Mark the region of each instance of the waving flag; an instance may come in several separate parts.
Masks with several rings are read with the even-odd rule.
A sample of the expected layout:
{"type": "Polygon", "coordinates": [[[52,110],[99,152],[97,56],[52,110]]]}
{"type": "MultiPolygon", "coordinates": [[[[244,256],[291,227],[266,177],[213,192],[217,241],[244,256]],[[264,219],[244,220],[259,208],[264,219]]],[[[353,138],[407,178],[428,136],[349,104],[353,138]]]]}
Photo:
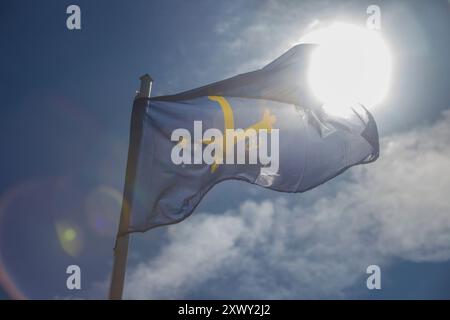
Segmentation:
{"type": "Polygon", "coordinates": [[[232,179],[245,181],[278,191],[287,192],[302,192],[315,187],[338,175],[351,166],[374,161],[378,156],[379,149],[376,123],[370,113],[361,105],[351,106],[345,116],[329,115],[308,95],[304,77],[308,55],[314,45],[298,45],[262,69],[179,94],[149,99],[141,98],[136,99],[133,107],[129,156],[124,197],[129,226],[127,232],[142,232],[154,227],[180,222],[191,214],[206,193],[219,182],[232,179]]]}

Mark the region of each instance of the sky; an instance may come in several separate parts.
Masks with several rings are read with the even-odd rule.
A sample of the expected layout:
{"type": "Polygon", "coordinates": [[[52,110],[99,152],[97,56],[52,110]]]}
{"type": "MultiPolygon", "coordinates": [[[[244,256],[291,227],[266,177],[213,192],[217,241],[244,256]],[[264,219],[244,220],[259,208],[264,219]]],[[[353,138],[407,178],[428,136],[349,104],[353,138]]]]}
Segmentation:
{"type": "Polygon", "coordinates": [[[337,20],[364,26],[367,18],[366,9],[371,3],[381,7],[381,29],[393,55],[393,73],[389,94],[372,112],[378,124],[381,142],[381,156],[375,163],[352,168],[340,176],[317,188],[302,194],[284,194],[236,181],[221,183],[212,189],[189,219],[179,224],[132,235],[125,288],[125,298],[139,299],[450,299],[450,293],[450,124],[450,7],[448,1],[292,1],[258,1],[254,0],[212,1],[41,1],[7,0],[0,3],[0,144],[2,152],[0,165],[0,298],[61,299],[102,299],[107,296],[115,235],[119,216],[126,164],[131,107],[141,74],[149,73],[154,80],[152,96],[179,92],[264,66],[296,44],[311,29],[337,20]],[[68,290],[66,268],[73,264],[81,266],[82,290],[68,290]],[[66,9],[71,3],[81,7],[81,30],[68,30],[66,9]],[[382,290],[367,290],[368,265],[381,266],[382,290]]]}

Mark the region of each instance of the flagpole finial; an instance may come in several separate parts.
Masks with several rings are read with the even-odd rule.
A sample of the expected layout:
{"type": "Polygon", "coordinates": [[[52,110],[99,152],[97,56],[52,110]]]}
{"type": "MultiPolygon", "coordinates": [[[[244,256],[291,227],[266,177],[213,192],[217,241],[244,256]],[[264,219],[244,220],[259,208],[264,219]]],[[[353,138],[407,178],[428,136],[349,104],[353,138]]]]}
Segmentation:
{"type": "Polygon", "coordinates": [[[140,77],[140,89],[137,95],[138,98],[149,98],[151,94],[151,92],[152,84],[153,80],[149,74],[145,74],[140,77]]]}

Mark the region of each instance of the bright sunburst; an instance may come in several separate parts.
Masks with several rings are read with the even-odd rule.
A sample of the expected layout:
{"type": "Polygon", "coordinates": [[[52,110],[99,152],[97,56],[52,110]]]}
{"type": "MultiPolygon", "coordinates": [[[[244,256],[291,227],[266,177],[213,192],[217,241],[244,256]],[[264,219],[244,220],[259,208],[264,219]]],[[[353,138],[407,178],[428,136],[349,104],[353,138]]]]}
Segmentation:
{"type": "Polygon", "coordinates": [[[355,103],[361,103],[370,108],[381,102],[388,90],[391,72],[391,59],[389,50],[378,31],[374,31],[348,24],[336,23],[328,27],[308,34],[301,42],[314,42],[320,45],[312,54],[308,75],[310,87],[313,93],[324,105],[327,110],[334,113],[340,113],[355,103]]]}

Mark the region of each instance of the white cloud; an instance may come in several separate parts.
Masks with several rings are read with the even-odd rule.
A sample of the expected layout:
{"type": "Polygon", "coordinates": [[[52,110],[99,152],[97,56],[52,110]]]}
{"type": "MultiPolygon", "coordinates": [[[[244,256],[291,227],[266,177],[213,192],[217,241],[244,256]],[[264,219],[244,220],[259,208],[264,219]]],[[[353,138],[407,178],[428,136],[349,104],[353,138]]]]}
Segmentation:
{"type": "Polygon", "coordinates": [[[450,188],[450,112],[446,112],[436,124],[386,138],[382,141],[381,156],[374,164],[352,168],[348,180],[333,181],[337,192],[333,195],[326,194],[306,207],[302,202],[302,196],[282,198],[274,202],[266,201],[259,203],[247,200],[235,211],[229,211],[221,215],[213,215],[197,213],[184,222],[169,228],[168,242],[158,256],[129,270],[126,287],[126,297],[131,298],[182,298],[192,294],[212,298],[307,298],[344,296],[346,290],[360,280],[363,287],[366,267],[371,264],[386,266],[394,258],[401,258],[413,261],[441,261],[450,259],[450,203],[448,199],[450,188]]]}
{"type": "Polygon", "coordinates": [[[311,17],[317,14],[319,7],[313,3],[305,3],[300,10],[297,1],[266,1],[258,4],[244,19],[240,18],[242,7],[230,7],[228,14],[224,16],[224,20],[218,21],[215,28],[215,32],[221,41],[218,50],[217,58],[223,63],[224,59],[227,60],[225,74],[230,75],[254,70],[262,67],[285,52],[298,42],[301,36],[303,36],[308,25],[312,22],[311,17]],[[242,57],[245,57],[245,63],[242,63],[242,57]]]}
{"type": "Polygon", "coordinates": [[[193,224],[187,224],[184,228],[178,229],[170,228],[170,243],[156,259],[149,264],[139,264],[127,278],[127,286],[134,289],[128,295],[133,298],[144,297],[148,295],[163,298],[175,297],[179,292],[201,283],[209,278],[214,277],[215,271],[223,264],[225,259],[230,258],[239,253],[235,244],[244,231],[244,223],[239,217],[226,214],[222,216],[210,216],[204,215],[193,224]],[[149,273],[149,266],[154,271],[149,273]]]}

